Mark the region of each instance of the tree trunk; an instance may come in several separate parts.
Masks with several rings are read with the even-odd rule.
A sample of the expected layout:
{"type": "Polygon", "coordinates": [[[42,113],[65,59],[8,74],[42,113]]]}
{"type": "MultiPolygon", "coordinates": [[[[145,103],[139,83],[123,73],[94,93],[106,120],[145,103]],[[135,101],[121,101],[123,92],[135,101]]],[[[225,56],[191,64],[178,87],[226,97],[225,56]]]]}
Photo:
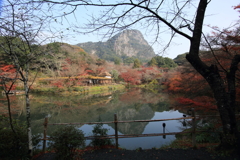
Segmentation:
{"type": "Polygon", "coordinates": [[[11,129],[13,132],[15,136],[16,134],[16,132],[13,126],[12,116],[11,109],[11,104],[10,100],[9,95],[10,90],[6,91],[4,90],[7,100],[8,109],[9,121],[11,129]]]}
{"type": "MultiPolygon", "coordinates": [[[[226,140],[227,136],[228,135],[232,135],[234,138],[233,139],[237,138],[238,133],[236,124],[235,113],[235,98],[236,100],[235,93],[235,76],[234,74],[236,71],[227,77],[229,77],[228,80],[229,91],[227,92],[222,78],[219,73],[218,67],[215,65],[208,66],[202,61],[201,60],[199,56],[199,50],[201,39],[203,22],[205,14],[205,11],[208,3],[207,0],[200,0],[197,12],[193,34],[191,41],[191,44],[189,54],[186,55],[186,58],[191,64],[206,80],[211,88],[213,92],[221,119],[222,122],[224,135],[223,140],[224,144],[228,143],[230,141],[226,140]]],[[[236,62],[235,64],[235,69],[236,67],[236,62]]]]}
{"type": "Polygon", "coordinates": [[[25,80],[24,78],[24,86],[25,92],[26,108],[26,115],[27,125],[28,141],[28,150],[29,148],[28,152],[31,157],[32,155],[33,145],[32,140],[32,136],[31,123],[30,108],[29,92],[29,87],[27,81],[27,76],[25,80]]]}

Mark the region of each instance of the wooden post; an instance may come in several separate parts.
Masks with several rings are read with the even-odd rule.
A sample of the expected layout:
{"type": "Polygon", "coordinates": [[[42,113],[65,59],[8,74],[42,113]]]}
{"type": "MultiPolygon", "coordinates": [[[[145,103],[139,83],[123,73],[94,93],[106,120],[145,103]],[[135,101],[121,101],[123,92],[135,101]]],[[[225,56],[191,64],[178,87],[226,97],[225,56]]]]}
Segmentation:
{"type": "MultiPolygon", "coordinates": [[[[165,134],[165,130],[166,124],[164,123],[162,124],[163,128],[163,134],[165,134]]],[[[166,139],[166,135],[163,135],[163,138],[166,139]]]]}
{"type": "Polygon", "coordinates": [[[118,133],[117,120],[117,115],[115,112],[114,116],[115,130],[115,137],[116,149],[118,149],[118,133]]]}
{"type": "Polygon", "coordinates": [[[196,148],[196,120],[194,108],[191,109],[192,113],[192,118],[193,116],[192,123],[192,142],[193,148],[196,148]]]}
{"type": "Polygon", "coordinates": [[[45,120],[43,125],[44,125],[43,139],[43,148],[42,150],[45,154],[46,149],[46,145],[47,131],[48,121],[48,117],[45,117],[45,120]]]}

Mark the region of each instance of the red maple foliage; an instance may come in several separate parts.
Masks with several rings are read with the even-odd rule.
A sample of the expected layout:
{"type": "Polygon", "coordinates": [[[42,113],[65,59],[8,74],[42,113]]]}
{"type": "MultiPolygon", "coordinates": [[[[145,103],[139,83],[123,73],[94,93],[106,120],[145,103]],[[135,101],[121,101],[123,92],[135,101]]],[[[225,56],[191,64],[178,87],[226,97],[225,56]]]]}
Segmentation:
{"type": "Polygon", "coordinates": [[[51,85],[56,87],[59,88],[63,88],[64,86],[63,80],[55,80],[57,81],[53,81],[52,80],[51,85]]]}
{"type": "Polygon", "coordinates": [[[141,83],[141,73],[139,71],[132,69],[130,69],[126,72],[122,72],[120,75],[121,78],[126,82],[130,84],[136,85],[141,83]]]}
{"type": "Polygon", "coordinates": [[[17,72],[16,71],[16,67],[15,69],[14,65],[8,65],[4,64],[0,66],[0,81],[5,82],[0,85],[3,86],[4,86],[6,91],[10,90],[14,90],[16,89],[16,85],[13,85],[12,83],[12,79],[13,81],[16,77],[17,72]]]}
{"type": "Polygon", "coordinates": [[[16,67],[15,69],[14,65],[1,65],[0,68],[0,76],[8,78],[14,78],[16,74],[16,67]]]}
{"type": "Polygon", "coordinates": [[[155,79],[157,79],[161,77],[160,69],[157,67],[143,67],[139,70],[138,70],[141,75],[141,82],[143,83],[147,83],[155,79]]]}

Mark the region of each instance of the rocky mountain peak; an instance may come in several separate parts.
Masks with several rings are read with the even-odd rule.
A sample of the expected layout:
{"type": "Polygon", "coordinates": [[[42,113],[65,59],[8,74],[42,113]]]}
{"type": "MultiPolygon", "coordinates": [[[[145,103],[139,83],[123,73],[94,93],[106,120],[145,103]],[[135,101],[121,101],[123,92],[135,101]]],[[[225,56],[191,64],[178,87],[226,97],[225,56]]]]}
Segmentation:
{"type": "Polygon", "coordinates": [[[144,38],[141,32],[137,30],[126,30],[122,32],[118,34],[117,34],[105,42],[92,42],[82,43],[76,44],[85,50],[87,52],[91,54],[96,54],[100,58],[108,60],[109,60],[115,56],[116,57],[121,57],[125,56],[132,57],[137,57],[140,59],[150,59],[155,56],[155,54],[152,48],[144,38]],[[109,57],[109,59],[106,59],[106,57],[109,57]]]}

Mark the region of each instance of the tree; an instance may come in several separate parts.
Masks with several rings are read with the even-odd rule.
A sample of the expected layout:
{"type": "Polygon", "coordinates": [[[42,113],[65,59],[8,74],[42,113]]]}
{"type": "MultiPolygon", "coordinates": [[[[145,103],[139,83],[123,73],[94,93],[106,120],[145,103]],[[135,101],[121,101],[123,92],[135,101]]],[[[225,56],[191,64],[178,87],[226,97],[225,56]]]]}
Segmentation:
{"type": "Polygon", "coordinates": [[[184,64],[184,65],[175,69],[170,72],[167,73],[169,77],[165,83],[167,87],[168,92],[173,93],[179,95],[177,99],[176,97],[177,104],[175,109],[178,109],[179,105],[181,110],[186,110],[190,109],[194,107],[196,112],[197,111],[201,111],[201,113],[206,112],[207,114],[211,114],[210,110],[211,111],[215,113],[217,109],[216,105],[214,101],[213,95],[209,86],[202,76],[189,64],[184,64]]]}
{"type": "Polygon", "coordinates": [[[16,136],[16,132],[14,128],[13,123],[11,109],[11,103],[9,95],[11,90],[14,90],[16,86],[14,84],[16,81],[17,75],[18,77],[16,70],[13,65],[1,65],[0,68],[0,85],[3,90],[5,94],[7,99],[8,109],[9,121],[11,129],[15,136],[16,136]]]}
{"type": "Polygon", "coordinates": [[[99,65],[103,65],[107,62],[103,59],[97,59],[96,64],[96,65],[101,66],[99,65]]]}
{"type": "Polygon", "coordinates": [[[139,59],[136,58],[134,61],[133,68],[140,68],[140,64],[141,66],[139,59]]]}
{"type": "Polygon", "coordinates": [[[231,30],[224,30],[207,37],[205,37],[205,47],[207,47],[209,51],[212,55],[212,59],[215,61],[210,61],[204,62],[204,56],[201,61],[201,59],[195,59],[196,55],[193,54],[189,56],[188,54],[186,57],[191,64],[205,79],[208,83],[211,88],[215,98],[218,109],[220,113],[223,126],[223,130],[225,134],[231,134],[229,135],[235,134],[235,137],[239,136],[236,121],[235,115],[236,109],[236,85],[239,84],[239,70],[238,68],[240,60],[239,44],[240,44],[239,36],[240,32],[240,27],[235,28],[237,29],[231,30]]]}
{"type": "Polygon", "coordinates": [[[112,77],[115,81],[116,83],[119,79],[119,72],[117,70],[113,70],[109,73],[111,73],[112,77]]]}
{"type": "MultiPolygon", "coordinates": [[[[46,0],[48,2],[52,2],[56,4],[65,4],[71,6],[75,9],[79,6],[105,7],[105,10],[96,16],[92,16],[92,21],[88,27],[91,29],[89,32],[107,28],[109,29],[107,33],[111,35],[115,33],[131,27],[137,26],[139,24],[143,27],[148,28],[148,31],[156,31],[156,42],[160,36],[162,25],[166,26],[171,32],[170,40],[166,47],[167,47],[176,34],[186,38],[190,41],[190,47],[189,52],[186,56],[186,58],[190,63],[204,78],[208,83],[214,95],[222,122],[224,135],[230,135],[239,140],[238,130],[236,125],[235,110],[236,91],[235,80],[235,75],[240,59],[240,55],[238,54],[231,59],[231,65],[226,75],[227,79],[227,83],[225,83],[220,75],[220,71],[216,64],[207,64],[200,58],[200,48],[203,31],[203,24],[205,16],[205,12],[209,3],[212,1],[208,0],[201,0],[197,1],[185,0],[180,2],[176,0],[168,1],[161,0],[163,1],[140,0],[136,1],[132,0],[126,1],[105,3],[101,1],[96,2],[79,0],[78,2],[74,1],[69,1],[57,2],[46,0]],[[196,8],[196,13],[191,17],[187,12],[188,8],[191,7],[196,8]],[[166,8],[171,7],[173,8],[166,8]]],[[[225,136],[222,144],[230,144],[225,136]]]]}
{"type": "Polygon", "coordinates": [[[183,65],[187,63],[187,61],[185,57],[187,56],[185,55],[189,53],[182,53],[184,54],[179,54],[174,60],[174,62],[180,66],[181,65],[183,65]]]}
{"type": "Polygon", "coordinates": [[[116,65],[120,65],[121,61],[122,60],[118,57],[116,57],[115,59],[114,57],[114,62],[116,65]]]}
{"type": "Polygon", "coordinates": [[[148,64],[150,66],[157,66],[157,62],[155,58],[152,58],[148,64]]]}
{"type": "Polygon", "coordinates": [[[1,8],[0,27],[0,38],[1,58],[1,62],[13,65],[17,76],[11,81],[18,81],[20,80],[23,84],[25,93],[26,109],[26,119],[28,138],[28,152],[31,156],[32,154],[33,145],[32,142],[31,117],[30,110],[30,103],[29,92],[32,85],[37,75],[31,76],[31,68],[37,68],[37,62],[42,55],[47,55],[47,50],[39,49],[40,44],[48,40],[52,37],[47,37],[43,36],[43,29],[46,31],[48,27],[46,26],[50,23],[46,21],[53,17],[44,14],[43,3],[31,3],[26,0],[17,0],[13,1],[9,0],[6,0],[1,8]]]}
{"type": "Polygon", "coordinates": [[[158,67],[141,67],[143,68],[139,69],[139,73],[141,73],[141,78],[142,76],[141,81],[143,83],[149,83],[149,82],[160,78],[161,76],[160,71],[158,67]]]}
{"type": "Polygon", "coordinates": [[[167,68],[173,68],[177,67],[177,64],[171,59],[167,57],[157,56],[155,57],[153,57],[148,63],[149,66],[154,65],[152,66],[157,65],[158,67],[167,68]]]}
{"type": "Polygon", "coordinates": [[[129,65],[133,63],[135,59],[132,57],[128,57],[123,60],[123,61],[125,65],[129,65]]]}
{"type": "Polygon", "coordinates": [[[120,76],[123,80],[129,84],[136,85],[136,84],[140,84],[141,82],[141,76],[140,72],[137,71],[132,69],[130,69],[126,72],[122,72],[120,75],[120,76]]]}

